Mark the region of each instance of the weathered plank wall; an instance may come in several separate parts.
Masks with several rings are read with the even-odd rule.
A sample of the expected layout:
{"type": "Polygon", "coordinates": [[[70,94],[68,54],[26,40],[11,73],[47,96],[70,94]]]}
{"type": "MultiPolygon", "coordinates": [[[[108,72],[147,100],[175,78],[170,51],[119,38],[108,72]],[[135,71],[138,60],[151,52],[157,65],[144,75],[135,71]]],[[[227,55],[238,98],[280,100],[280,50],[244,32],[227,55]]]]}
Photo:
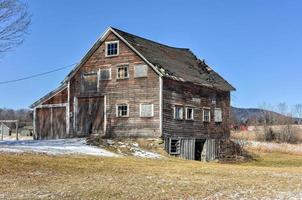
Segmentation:
{"type": "Polygon", "coordinates": [[[36,108],[35,128],[36,132],[36,139],[54,139],[65,138],[67,137],[66,132],[66,107],[52,107],[48,108],[36,108]]]}
{"type": "MultiPolygon", "coordinates": [[[[103,43],[93,54],[70,81],[70,112],[74,112],[74,98],[80,96],[84,97],[99,96],[106,96],[107,129],[107,134],[111,136],[134,136],[160,137],[159,122],[159,79],[156,73],[152,69],[148,67],[148,77],[140,78],[134,78],[134,64],[145,64],[139,57],[121,41],[119,41],[119,55],[115,57],[105,57],[105,44],[103,43]],[[99,82],[97,91],[93,92],[85,92],[81,91],[82,77],[83,73],[98,72],[99,69],[108,69],[111,68],[111,80],[104,80],[99,82]],[[147,103],[154,104],[154,117],[148,118],[141,118],[139,115],[140,103],[147,103]],[[129,72],[130,76],[128,79],[118,80],[116,78],[116,71],[117,65],[125,64],[129,65],[129,72]],[[117,118],[116,115],[116,105],[121,103],[129,104],[130,114],[129,112],[129,117],[117,118]]],[[[105,41],[108,41],[119,40],[114,34],[110,34],[105,41]]],[[[70,126],[70,132],[73,136],[78,135],[72,130],[75,126],[70,126]]],[[[74,124],[74,114],[70,121],[70,125],[74,124]]]]}
{"type": "Polygon", "coordinates": [[[55,95],[51,98],[44,102],[42,105],[53,104],[67,103],[67,98],[68,92],[67,94],[67,89],[63,89],[63,90],[55,95]]]}
{"type": "MultiPolygon", "coordinates": [[[[229,128],[230,106],[230,92],[220,92],[204,87],[198,86],[188,83],[183,83],[179,82],[169,79],[164,79],[163,83],[163,134],[174,136],[178,136],[193,137],[202,139],[213,138],[225,138],[229,137],[230,132],[229,128]],[[185,108],[186,106],[194,108],[194,120],[185,120],[185,116],[184,119],[180,120],[174,119],[174,111],[173,109],[175,105],[181,105],[185,109],[185,108]],[[223,119],[223,123],[214,123],[214,111],[215,107],[222,109],[223,119]],[[211,107],[211,122],[203,122],[203,115],[202,111],[203,107],[211,107]],[[213,96],[215,96],[216,102],[214,105],[212,102],[213,96]]],[[[184,116],[185,115],[185,110],[184,110],[184,116]]]]}

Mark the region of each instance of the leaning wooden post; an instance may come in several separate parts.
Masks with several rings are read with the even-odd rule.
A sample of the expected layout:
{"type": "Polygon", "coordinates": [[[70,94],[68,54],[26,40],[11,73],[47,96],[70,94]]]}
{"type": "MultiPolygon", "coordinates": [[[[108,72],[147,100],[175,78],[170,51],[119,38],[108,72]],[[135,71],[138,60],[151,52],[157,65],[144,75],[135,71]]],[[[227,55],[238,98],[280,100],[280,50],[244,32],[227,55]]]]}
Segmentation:
{"type": "Polygon", "coordinates": [[[16,122],[16,139],[18,142],[18,122],[16,122]]]}

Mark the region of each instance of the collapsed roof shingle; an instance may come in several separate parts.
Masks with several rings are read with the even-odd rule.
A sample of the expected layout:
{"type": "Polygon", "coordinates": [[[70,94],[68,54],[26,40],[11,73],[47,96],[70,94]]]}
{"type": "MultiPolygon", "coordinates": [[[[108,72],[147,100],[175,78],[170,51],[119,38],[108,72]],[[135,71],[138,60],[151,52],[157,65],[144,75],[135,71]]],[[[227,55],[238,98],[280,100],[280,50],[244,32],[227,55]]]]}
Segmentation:
{"type": "Polygon", "coordinates": [[[177,80],[186,81],[214,88],[225,91],[231,91],[236,89],[231,85],[218,74],[208,66],[202,61],[197,58],[189,49],[183,48],[177,48],[168,46],[125,32],[115,28],[111,28],[115,31],[122,37],[131,45],[150,62],[159,69],[159,71],[163,73],[164,76],[172,78],[177,80]]]}

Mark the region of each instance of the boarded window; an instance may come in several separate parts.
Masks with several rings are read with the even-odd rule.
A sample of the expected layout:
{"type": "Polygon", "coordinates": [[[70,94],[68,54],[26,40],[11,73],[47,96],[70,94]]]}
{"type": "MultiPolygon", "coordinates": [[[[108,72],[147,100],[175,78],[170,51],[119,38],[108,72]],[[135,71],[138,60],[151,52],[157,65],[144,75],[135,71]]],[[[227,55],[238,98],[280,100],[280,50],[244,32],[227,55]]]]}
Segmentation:
{"type": "Polygon", "coordinates": [[[119,54],[119,45],[118,41],[115,41],[111,42],[107,42],[106,45],[106,56],[115,56],[119,54]]]}
{"type": "Polygon", "coordinates": [[[129,115],[129,108],[128,104],[120,104],[118,105],[117,106],[117,114],[116,112],[117,117],[128,117],[129,115]]]}
{"type": "Polygon", "coordinates": [[[128,65],[124,65],[126,66],[118,66],[117,69],[117,79],[122,79],[129,78],[129,74],[128,65]]]}
{"type": "Polygon", "coordinates": [[[174,109],[174,119],[183,119],[183,107],[179,106],[175,106],[174,109]]]}
{"type": "Polygon", "coordinates": [[[140,64],[142,65],[135,65],[135,77],[147,77],[148,66],[146,65],[140,64]]]}
{"type": "Polygon", "coordinates": [[[181,154],[180,153],[180,140],[178,139],[170,139],[170,151],[169,153],[173,155],[181,154]]]}
{"type": "Polygon", "coordinates": [[[111,69],[101,69],[100,72],[100,80],[111,80],[111,69]]]}
{"type": "Polygon", "coordinates": [[[194,112],[193,108],[188,108],[187,106],[186,111],[186,120],[194,120],[194,112]]]}
{"type": "Polygon", "coordinates": [[[210,108],[204,108],[203,111],[203,121],[206,122],[210,122],[210,108]]]}
{"type": "Polygon", "coordinates": [[[222,122],[222,109],[220,108],[215,108],[215,122],[222,122]]]}
{"type": "Polygon", "coordinates": [[[97,77],[97,73],[93,72],[89,73],[87,73],[83,74],[83,85],[82,83],[83,92],[86,92],[97,91],[97,82],[98,78],[97,77]]]}
{"type": "Polygon", "coordinates": [[[141,104],[140,107],[140,117],[153,117],[153,104],[141,104]]]}

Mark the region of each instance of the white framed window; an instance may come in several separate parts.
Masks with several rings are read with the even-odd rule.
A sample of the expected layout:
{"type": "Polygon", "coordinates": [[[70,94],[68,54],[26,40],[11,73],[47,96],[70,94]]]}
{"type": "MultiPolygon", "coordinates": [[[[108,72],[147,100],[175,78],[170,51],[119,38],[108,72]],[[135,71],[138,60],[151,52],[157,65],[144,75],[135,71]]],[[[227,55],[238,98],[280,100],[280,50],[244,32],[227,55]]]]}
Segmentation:
{"type": "Polygon", "coordinates": [[[176,106],[178,105],[174,106],[174,119],[182,120],[183,118],[183,107],[181,106],[176,106]]]}
{"type": "Polygon", "coordinates": [[[180,154],[180,144],[181,140],[179,139],[175,139],[171,138],[170,140],[169,149],[169,153],[172,155],[176,155],[180,154]]]}
{"type": "Polygon", "coordinates": [[[152,104],[140,104],[140,117],[153,117],[154,115],[154,105],[152,104]]]}
{"type": "Polygon", "coordinates": [[[220,108],[215,108],[214,119],[215,117],[215,122],[222,122],[222,109],[220,108]]]}
{"type": "Polygon", "coordinates": [[[111,68],[107,68],[109,69],[100,69],[100,75],[99,79],[102,80],[111,80],[111,68]]]}
{"type": "Polygon", "coordinates": [[[134,68],[135,74],[134,72],[134,77],[136,78],[143,77],[147,77],[148,70],[148,66],[144,64],[138,64],[140,65],[135,65],[134,68]]]}
{"type": "Polygon", "coordinates": [[[203,122],[210,122],[211,120],[211,115],[210,108],[203,108],[203,122]]]}
{"type": "Polygon", "coordinates": [[[127,65],[121,65],[123,66],[118,66],[117,69],[117,79],[124,79],[129,78],[129,66],[127,65]]]}
{"type": "Polygon", "coordinates": [[[105,42],[106,47],[105,52],[105,56],[107,57],[118,56],[119,54],[119,41],[111,41],[109,42],[105,42]]]}
{"type": "Polygon", "coordinates": [[[190,107],[186,107],[186,113],[185,117],[186,115],[186,120],[194,120],[194,109],[190,107]]]}
{"type": "Polygon", "coordinates": [[[128,117],[129,115],[129,105],[127,104],[120,104],[116,105],[116,116],[119,117],[128,117]]]}

